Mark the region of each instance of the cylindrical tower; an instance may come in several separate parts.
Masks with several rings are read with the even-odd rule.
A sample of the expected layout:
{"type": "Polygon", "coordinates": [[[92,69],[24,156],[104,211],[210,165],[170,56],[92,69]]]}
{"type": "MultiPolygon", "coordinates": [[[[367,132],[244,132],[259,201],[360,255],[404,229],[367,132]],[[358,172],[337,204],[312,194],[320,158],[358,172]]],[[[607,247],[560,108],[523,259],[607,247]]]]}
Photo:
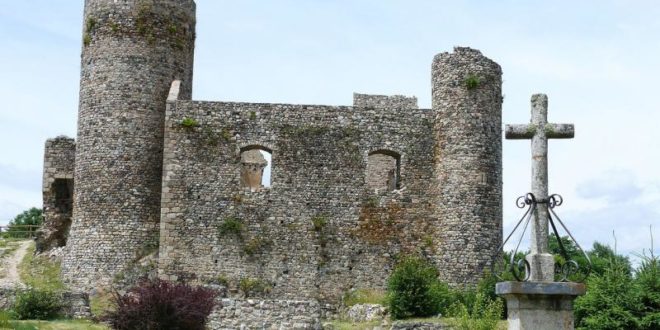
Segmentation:
{"type": "Polygon", "coordinates": [[[73,219],[62,267],[63,277],[75,289],[107,284],[142,254],[152,251],[157,247],[159,226],[164,122],[166,100],[171,82],[176,79],[182,80],[181,93],[183,98],[191,98],[195,24],[195,0],[85,0],[80,95],[76,157],[73,219]]]}
{"type": "Polygon", "coordinates": [[[437,202],[436,206],[438,226],[437,233],[441,247],[435,257],[443,279],[451,284],[476,283],[484,270],[490,265],[502,238],[502,158],[501,113],[502,98],[501,89],[501,69],[498,64],[482,55],[478,50],[456,47],[453,53],[442,53],[435,56],[432,67],[432,108],[436,115],[434,127],[436,137],[435,166],[437,202]]]}

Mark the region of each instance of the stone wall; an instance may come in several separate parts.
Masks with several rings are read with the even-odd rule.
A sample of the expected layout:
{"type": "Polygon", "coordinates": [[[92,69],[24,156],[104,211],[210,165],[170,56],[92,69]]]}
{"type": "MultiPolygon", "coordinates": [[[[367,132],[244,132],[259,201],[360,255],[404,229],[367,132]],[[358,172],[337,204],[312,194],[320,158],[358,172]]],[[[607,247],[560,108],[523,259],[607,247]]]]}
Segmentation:
{"type": "Polygon", "coordinates": [[[438,243],[430,228],[440,226],[440,220],[433,217],[432,207],[434,199],[428,193],[433,181],[433,112],[425,109],[405,109],[407,116],[401,116],[399,109],[363,108],[307,105],[174,101],[169,103],[166,121],[159,276],[173,280],[187,279],[200,283],[207,283],[221,277],[229,280],[230,291],[236,294],[240,280],[256,279],[270,288],[263,296],[279,299],[319,299],[323,302],[337,302],[344,293],[353,288],[383,288],[388,275],[400,253],[435,254],[438,243]],[[247,191],[240,186],[240,151],[252,146],[261,146],[272,151],[271,187],[255,192],[247,191]],[[376,193],[366,185],[368,154],[377,150],[389,150],[400,155],[400,190],[376,193]],[[199,124],[193,127],[182,125],[184,119],[192,119],[199,124]]]}
{"type": "Polygon", "coordinates": [[[378,108],[386,108],[403,110],[408,109],[418,109],[417,98],[413,96],[409,97],[401,95],[379,95],[367,94],[353,93],[353,107],[378,108]]]}
{"type": "Polygon", "coordinates": [[[73,183],[76,145],[74,139],[64,136],[61,136],[47,140],[45,144],[42,191],[44,224],[40,229],[37,235],[37,251],[43,251],[51,248],[65,246],[71,221],[73,197],[73,183]]]}
{"type": "MultiPolygon", "coordinates": [[[[167,279],[209,283],[218,278],[228,279],[230,291],[237,295],[241,280],[256,280],[268,288],[261,296],[285,299],[318,299],[324,303],[336,303],[346,291],[356,288],[382,288],[399,254],[423,255],[436,264],[444,280],[453,285],[475,283],[490,263],[501,240],[501,72],[499,66],[474,50],[459,47],[454,54],[439,54],[433,63],[434,109],[403,109],[394,103],[361,107],[185,101],[170,100],[166,117],[159,275],[167,279]],[[256,147],[272,151],[271,187],[257,192],[244,191],[240,183],[240,151],[256,147]],[[369,154],[398,155],[398,189],[373,189],[369,180],[369,154]],[[192,120],[196,125],[183,125],[192,120]]],[[[383,162],[375,167],[387,168],[391,163],[383,162]]],[[[359,96],[363,105],[370,96],[359,96]]]]}
{"type": "Polygon", "coordinates": [[[134,260],[144,245],[155,245],[158,239],[161,187],[164,111],[171,80],[178,79],[184,81],[180,88],[182,97],[190,98],[192,90],[192,72],[195,31],[195,4],[193,0],[85,0],[81,66],[81,81],[76,158],[73,221],[69,240],[62,264],[63,278],[76,288],[89,288],[95,285],[108,285],[114,276],[134,260]]]}
{"type": "Polygon", "coordinates": [[[210,316],[208,324],[209,328],[216,330],[223,329],[279,329],[320,329],[321,308],[318,302],[314,301],[259,300],[247,299],[232,299],[225,298],[218,299],[216,307],[210,316]]]}
{"type": "MultiPolygon", "coordinates": [[[[209,283],[220,277],[229,281],[230,292],[238,294],[238,284],[243,280],[256,280],[268,288],[261,296],[288,299],[311,298],[330,303],[337,302],[346,291],[356,288],[382,288],[398,254],[421,254],[434,262],[445,280],[454,285],[477,282],[484,267],[489,265],[501,240],[501,74],[499,66],[474,50],[458,48],[454,54],[439,54],[434,62],[434,109],[402,109],[396,102],[357,107],[217,102],[169,101],[166,118],[159,274],[164,278],[209,283]],[[261,148],[272,151],[271,187],[257,192],[244,191],[240,183],[240,152],[247,148],[261,148]],[[375,189],[370,185],[369,154],[398,155],[398,184],[395,189],[375,189]],[[468,85],[468,80],[474,74],[477,86],[468,85]],[[197,125],[185,125],[186,120],[197,125]]],[[[376,159],[378,168],[392,167],[391,163],[376,159]]],[[[357,103],[368,104],[370,96],[357,96],[357,103]]]]}

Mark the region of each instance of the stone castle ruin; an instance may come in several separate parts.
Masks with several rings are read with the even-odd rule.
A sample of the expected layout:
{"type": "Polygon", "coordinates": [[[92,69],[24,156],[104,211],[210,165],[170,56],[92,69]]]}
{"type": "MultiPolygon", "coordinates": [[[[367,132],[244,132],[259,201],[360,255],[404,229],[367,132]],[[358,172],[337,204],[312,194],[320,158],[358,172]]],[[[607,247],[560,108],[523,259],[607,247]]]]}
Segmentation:
{"type": "MultiPolygon", "coordinates": [[[[239,283],[247,279],[265,284],[261,296],[276,305],[292,300],[337,304],[349,289],[382,288],[399,255],[420,254],[435,264],[444,280],[454,285],[474,284],[491,264],[501,240],[502,202],[501,67],[475,49],[461,48],[434,56],[432,67],[432,109],[419,109],[415,97],[354,94],[353,106],[214,102],[191,101],[195,31],[195,4],[193,0],[85,0],[77,141],[62,137],[46,141],[44,177],[44,207],[48,225],[44,247],[63,246],[62,277],[73,288],[86,290],[112,284],[136,267],[136,262],[148,254],[155,256],[152,272],[162,278],[199,284],[226,283],[229,297],[238,296],[239,283]],[[266,165],[270,172],[270,186],[261,184],[266,165]],[[269,163],[262,154],[271,154],[269,163]]],[[[226,309],[241,302],[224,303],[226,309]]]]}

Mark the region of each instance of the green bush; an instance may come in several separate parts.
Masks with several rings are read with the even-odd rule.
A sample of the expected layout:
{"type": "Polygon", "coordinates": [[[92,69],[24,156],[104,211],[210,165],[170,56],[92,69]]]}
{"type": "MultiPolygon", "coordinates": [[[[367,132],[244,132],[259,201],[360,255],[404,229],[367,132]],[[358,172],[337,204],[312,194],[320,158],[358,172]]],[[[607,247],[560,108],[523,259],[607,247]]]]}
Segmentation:
{"type": "Polygon", "coordinates": [[[433,265],[423,259],[412,257],[406,257],[395,268],[388,281],[389,307],[391,315],[393,319],[399,319],[413,317],[426,317],[438,314],[451,300],[451,295],[448,286],[438,280],[438,271],[433,265]]]}
{"type": "Polygon", "coordinates": [[[29,319],[38,320],[48,320],[56,318],[62,306],[60,302],[60,294],[50,291],[45,291],[33,289],[28,289],[28,290],[18,293],[13,308],[17,318],[23,320],[29,319]]]}

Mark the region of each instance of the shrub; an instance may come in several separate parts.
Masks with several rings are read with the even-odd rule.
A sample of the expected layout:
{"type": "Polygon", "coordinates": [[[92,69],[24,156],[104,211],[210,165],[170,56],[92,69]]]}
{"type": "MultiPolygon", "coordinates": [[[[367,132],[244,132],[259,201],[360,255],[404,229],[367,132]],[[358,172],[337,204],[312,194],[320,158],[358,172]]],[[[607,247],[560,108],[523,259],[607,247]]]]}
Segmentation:
{"type": "Polygon", "coordinates": [[[438,272],[435,267],[423,259],[412,257],[406,257],[395,268],[388,280],[389,307],[391,315],[393,319],[399,319],[413,317],[425,317],[434,315],[439,313],[443,307],[448,304],[451,298],[447,285],[438,280],[438,272]]]}
{"type": "Polygon", "coordinates": [[[204,329],[207,318],[212,311],[217,293],[211,289],[200,287],[195,288],[183,283],[176,284],[161,280],[143,281],[123,295],[115,293],[113,299],[117,309],[109,312],[104,319],[115,329],[154,329],[183,329],[200,330],[204,329]]]}
{"type": "Polygon", "coordinates": [[[27,320],[25,319],[46,320],[56,318],[62,306],[60,302],[60,295],[52,291],[47,291],[32,289],[28,289],[28,290],[18,293],[13,308],[14,313],[18,319],[27,320]]]}

